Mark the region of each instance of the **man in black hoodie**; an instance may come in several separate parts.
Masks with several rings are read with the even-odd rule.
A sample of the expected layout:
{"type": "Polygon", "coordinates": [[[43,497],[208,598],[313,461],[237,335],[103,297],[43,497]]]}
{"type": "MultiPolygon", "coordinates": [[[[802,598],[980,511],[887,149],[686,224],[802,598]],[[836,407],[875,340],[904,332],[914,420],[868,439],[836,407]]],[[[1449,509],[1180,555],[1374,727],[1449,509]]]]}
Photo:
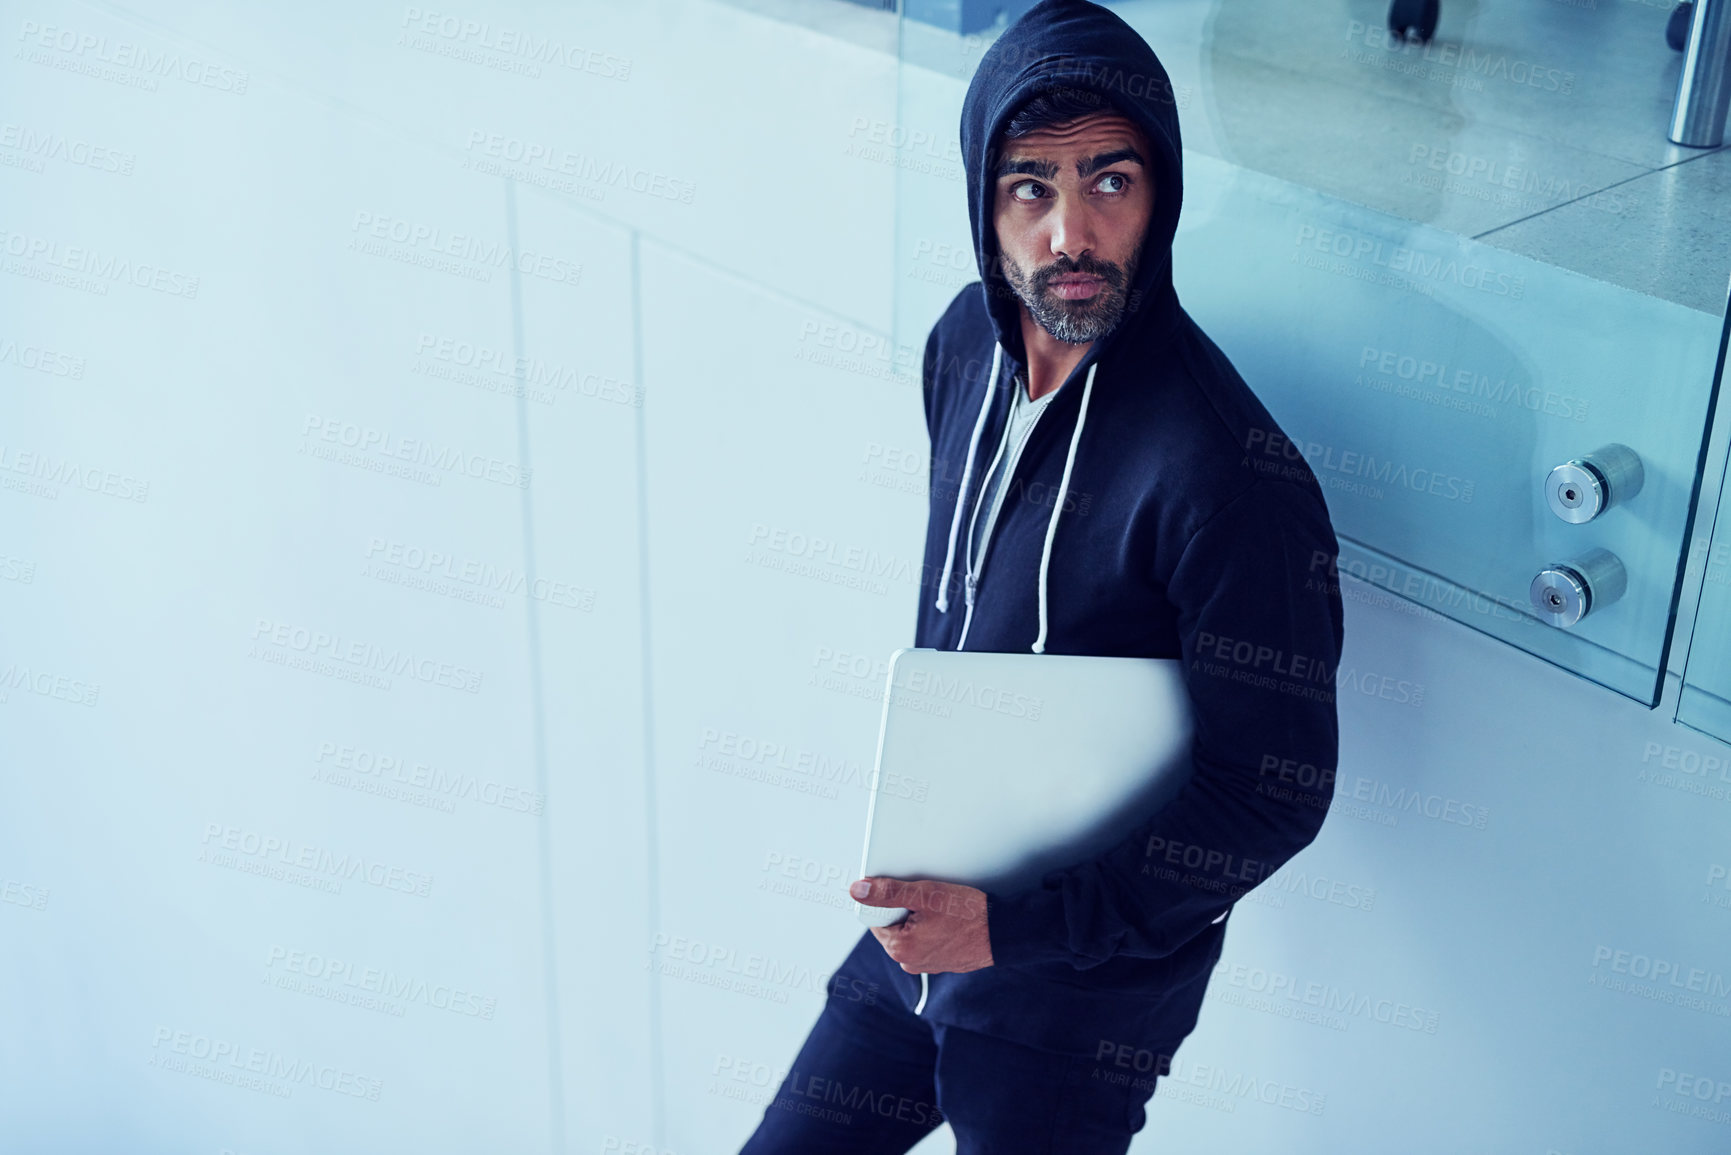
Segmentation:
{"type": "Polygon", "coordinates": [[[1314,839],[1331,797],[1339,735],[1333,691],[1343,636],[1334,535],[1317,479],[1228,360],[1178,305],[1170,258],[1183,193],[1180,137],[1170,82],[1149,46],[1113,13],[1085,0],[1042,0],[988,49],[966,95],[960,131],[980,281],[961,290],[930,333],[922,367],[932,475],[925,566],[915,645],[932,648],[1182,658],[1193,712],[1192,773],[1182,790],[1107,854],[1046,874],[1038,887],[1002,894],[927,880],[862,879],[852,889],[863,903],[912,909],[902,925],[865,932],[832,977],[825,1007],[743,1155],[789,1152],[903,1152],[947,1118],[962,1152],[1122,1153],[1145,1122],[1144,1106],[1197,1017],[1234,902],[1314,839]]]}

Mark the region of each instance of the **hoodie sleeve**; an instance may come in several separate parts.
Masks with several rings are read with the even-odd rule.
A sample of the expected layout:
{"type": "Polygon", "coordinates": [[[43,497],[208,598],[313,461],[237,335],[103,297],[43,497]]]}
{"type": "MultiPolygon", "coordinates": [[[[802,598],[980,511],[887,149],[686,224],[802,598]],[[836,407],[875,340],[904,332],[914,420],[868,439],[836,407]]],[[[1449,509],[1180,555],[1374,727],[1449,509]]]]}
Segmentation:
{"type": "Polygon", "coordinates": [[[939,325],[934,325],[926,341],[922,358],[922,396],[929,442],[935,438],[935,430],[933,400],[934,380],[938,358],[939,325]]]}
{"type": "Polygon", "coordinates": [[[1234,902],[1315,839],[1331,799],[1338,746],[1335,681],[1343,635],[1341,603],[1332,563],[1339,549],[1319,494],[1300,485],[1263,479],[1255,482],[1194,532],[1173,571],[1167,592],[1176,610],[1194,723],[1194,775],[1178,794],[1128,837],[1101,857],[1045,875],[1040,886],[1011,895],[987,894],[988,931],[995,963],[1012,966],[1061,961],[1083,970],[1115,956],[1158,957],[1170,954],[1222,916],[1234,902]]]}

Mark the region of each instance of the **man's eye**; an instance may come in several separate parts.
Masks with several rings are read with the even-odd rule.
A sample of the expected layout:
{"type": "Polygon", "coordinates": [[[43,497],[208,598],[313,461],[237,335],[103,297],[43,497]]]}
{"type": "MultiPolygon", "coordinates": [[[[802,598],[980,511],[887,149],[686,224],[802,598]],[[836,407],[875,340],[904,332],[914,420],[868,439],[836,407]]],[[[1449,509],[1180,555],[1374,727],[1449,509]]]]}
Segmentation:
{"type": "Polygon", "coordinates": [[[1012,187],[1011,194],[1014,199],[1028,201],[1039,199],[1043,191],[1040,185],[1034,182],[1021,182],[1012,187]]]}
{"type": "Polygon", "coordinates": [[[1128,178],[1122,174],[1114,173],[1108,173],[1100,179],[1099,186],[1103,191],[1115,193],[1127,191],[1129,186],[1128,178]]]}

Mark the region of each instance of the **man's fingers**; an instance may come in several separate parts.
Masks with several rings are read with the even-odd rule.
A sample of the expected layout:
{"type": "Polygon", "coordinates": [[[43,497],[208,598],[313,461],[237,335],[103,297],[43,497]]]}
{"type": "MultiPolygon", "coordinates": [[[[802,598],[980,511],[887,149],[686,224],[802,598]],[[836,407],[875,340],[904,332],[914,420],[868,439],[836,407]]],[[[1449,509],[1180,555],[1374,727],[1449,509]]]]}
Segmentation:
{"type": "Polygon", "coordinates": [[[878,939],[886,954],[904,970],[909,973],[918,973],[918,964],[915,959],[923,959],[925,952],[899,935],[892,936],[883,934],[874,928],[873,933],[878,939]]]}
{"type": "Polygon", "coordinates": [[[879,907],[914,907],[914,903],[907,900],[916,896],[917,886],[902,880],[876,877],[859,879],[850,886],[850,896],[863,905],[879,907]]]}
{"type": "Polygon", "coordinates": [[[878,907],[903,907],[932,916],[942,915],[973,922],[982,921],[987,915],[984,893],[975,888],[931,880],[906,880],[876,877],[856,880],[850,887],[850,894],[863,905],[878,907]],[[869,886],[862,896],[861,886],[869,886]]]}

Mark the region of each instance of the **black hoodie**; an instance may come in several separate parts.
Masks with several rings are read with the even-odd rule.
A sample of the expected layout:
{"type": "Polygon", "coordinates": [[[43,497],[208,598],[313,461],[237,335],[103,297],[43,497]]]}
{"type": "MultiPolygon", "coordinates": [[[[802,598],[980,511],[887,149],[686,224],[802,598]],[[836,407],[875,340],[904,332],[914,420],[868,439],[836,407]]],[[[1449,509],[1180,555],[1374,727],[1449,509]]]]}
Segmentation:
{"type": "Polygon", "coordinates": [[[1193,776],[1181,791],[1108,855],[1045,875],[1041,886],[1013,894],[988,893],[988,927],[995,965],[974,972],[909,976],[867,934],[852,957],[928,1019],[1030,1044],[1095,1056],[1103,1042],[1174,1047],[1191,1029],[1233,902],[1314,839],[1331,798],[1338,739],[1334,684],[1342,640],[1342,609],[1332,565],[1338,547],[1317,480],[1228,360],[1178,305],[1170,259],[1183,191],[1180,138],[1171,85],[1150,47],[1114,13],[1082,0],[1044,0],[1006,30],[985,55],[965,97],[960,134],[981,280],[960,291],[929,335],[923,366],[932,478],[924,573],[943,576],[921,590],[915,646],[952,649],[972,650],[1183,658],[1195,725],[1193,776]],[[1151,142],[1156,201],[1123,322],[1090,349],[1045,407],[1015,469],[967,604],[964,533],[1007,416],[1013,370],[1025,367],[1017,302],[996,281],[990,152],[1012,113],[1030,97],[1056,84],[1095,90],[1142,127],[1151,142]]]}

